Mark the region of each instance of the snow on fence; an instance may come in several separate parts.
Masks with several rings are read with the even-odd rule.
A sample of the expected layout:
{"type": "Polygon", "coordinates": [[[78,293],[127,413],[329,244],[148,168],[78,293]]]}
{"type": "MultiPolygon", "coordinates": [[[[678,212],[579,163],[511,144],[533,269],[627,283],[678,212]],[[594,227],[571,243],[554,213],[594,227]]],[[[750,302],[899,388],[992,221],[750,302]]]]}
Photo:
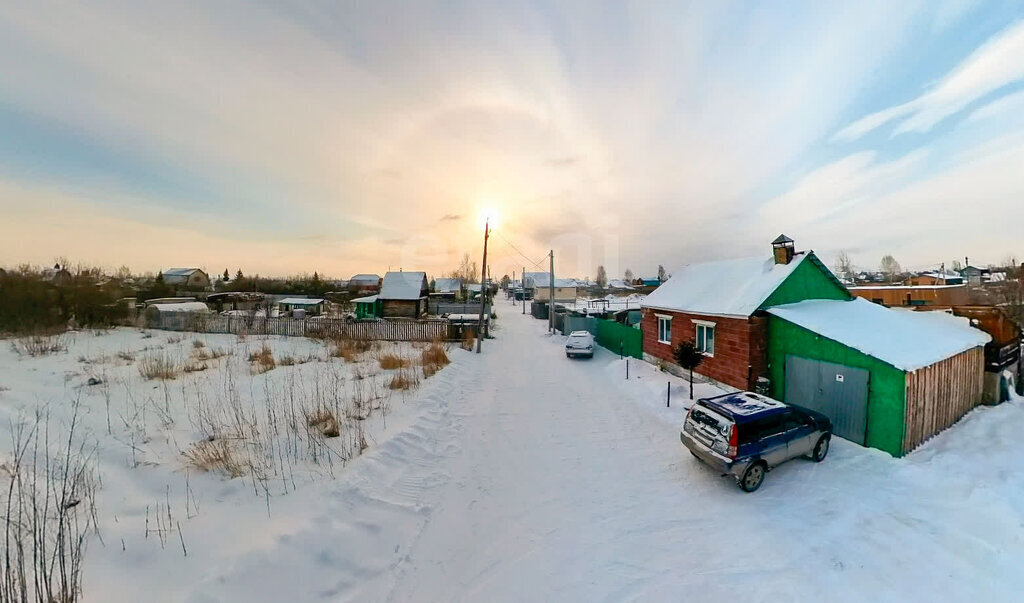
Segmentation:
{"type": "Polygon", "coordinates": [[[343,319],[316,317],[301,319],[283,317],[271,318],[172,313],[159,316],[150,326],[162,330],[259,335],[277,335],[303,337],[341,337],[353,339],[387,341],[427,341],[451,339],[448,320],[400,321],[382,320],[366,322],[347,322],[343,319]]]}

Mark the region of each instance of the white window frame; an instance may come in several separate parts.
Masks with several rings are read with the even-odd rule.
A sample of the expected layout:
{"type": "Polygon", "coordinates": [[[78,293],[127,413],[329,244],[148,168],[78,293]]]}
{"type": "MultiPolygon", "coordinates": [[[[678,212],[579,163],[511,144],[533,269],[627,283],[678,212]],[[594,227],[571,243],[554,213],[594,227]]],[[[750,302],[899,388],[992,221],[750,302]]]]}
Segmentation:
{"type": "Polygon", "coordinates": [[[656,314],[658,322],[658,328],[657,339],[659,343],[671,345],[672,315],[656,314]],[[667,327],[668,340],[662,339],[663,331],[662,326],[663,320],[667,327]]]}
{"type": "Polygon", "coordinates": [[[695,325],[695,337],[694,342],[698,350],[707,357],[714,358],[715,346],[717,342],[716,326],[715,322],[693,319],[692,321],[695,325]],[[712,338],[711,336],[712,343],[710,352],[707,351],[707,329],[711,330],[712,338]],[[701,328],[705,330],[703,342],[701,336],[701,328]]]}

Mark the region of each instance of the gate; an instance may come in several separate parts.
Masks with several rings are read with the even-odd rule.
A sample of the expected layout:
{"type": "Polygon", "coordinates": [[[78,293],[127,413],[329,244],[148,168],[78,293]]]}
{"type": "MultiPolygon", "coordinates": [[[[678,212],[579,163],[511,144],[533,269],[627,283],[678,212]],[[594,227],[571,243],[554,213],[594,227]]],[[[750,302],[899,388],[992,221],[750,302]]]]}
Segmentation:
{"type": "Polygon", "coordinates": [[[785,402],[805,407],[823,413],[831,419],[835,435],[862,445],[866,442],[868,392],[869,374],[867,370],[821,361],[787,355],[785,370],[785,402]]]}

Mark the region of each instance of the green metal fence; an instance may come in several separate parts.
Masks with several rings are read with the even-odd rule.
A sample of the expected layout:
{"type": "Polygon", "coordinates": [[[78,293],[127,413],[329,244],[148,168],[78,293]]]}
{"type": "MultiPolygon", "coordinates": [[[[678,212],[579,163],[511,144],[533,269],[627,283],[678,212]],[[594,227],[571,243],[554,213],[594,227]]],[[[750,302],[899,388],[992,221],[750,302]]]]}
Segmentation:
{"type": "Polygon", "coordinates": [[[598,344],[615,353],[642,359],[643,355],[642,344],[642,332],[638,329],[623,325],[613,320],[598,320],[596,337],[598,344]]]}

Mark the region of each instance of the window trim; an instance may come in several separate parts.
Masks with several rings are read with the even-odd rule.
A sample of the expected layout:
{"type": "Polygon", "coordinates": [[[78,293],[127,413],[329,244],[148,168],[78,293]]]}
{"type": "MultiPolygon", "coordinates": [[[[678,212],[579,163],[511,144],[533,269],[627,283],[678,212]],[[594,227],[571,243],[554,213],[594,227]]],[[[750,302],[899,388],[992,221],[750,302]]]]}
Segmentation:
{"type": "Polygon", "coordinates": [[[671,324],[674,316],[663,314],[655,314],[658,322],[657,327],[658,330],[657,335],[657,339],[658,343],[665,344],[671,346],[671,331],[672,329],[671,324]],[[663,320],[668,323],[668,335],[669,339],[667,340],[662,339],[662,322],[663,320]]]}
{"type": "MultiPolygon", "coordinates": [[[[716,324],[715,322],[696,319],[691,319],[695,326],[695,332],[694,342],[698,349],[700,348],[699,337],[699,330],[702,326],[706,329],[711,329],[713,342],[717,341],[716,324]]],[[[713,344],[711,354],[704,350],[700,350],[703,355],[709,358],[714,358],[714,342],[713,344]]],[[[707,335],[705,333],[705,348],[707,335]]]]}

